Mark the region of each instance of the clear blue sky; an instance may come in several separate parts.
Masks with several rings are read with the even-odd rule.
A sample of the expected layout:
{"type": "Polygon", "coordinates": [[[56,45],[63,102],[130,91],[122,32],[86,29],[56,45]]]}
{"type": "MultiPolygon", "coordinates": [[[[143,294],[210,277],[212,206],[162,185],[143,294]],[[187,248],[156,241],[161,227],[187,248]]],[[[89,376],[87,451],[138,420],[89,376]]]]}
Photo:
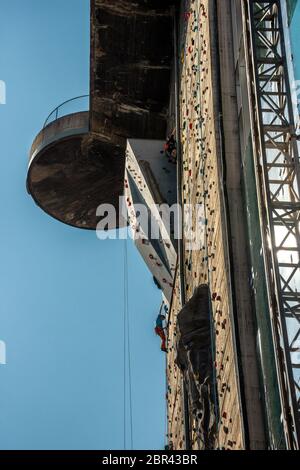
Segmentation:
{"type": "Polygon", "coordinates": [[[298,0],[291,26],[291,34],[293,49],[294,58],[295,70],[295,78],[300,81],[300,53],[299,49],[300,33],[300,1],[298,0]]]}
{"type": "MultiPolygon", "coordinates": [[[[1,0],[0,49],[0,80],[5,80],[7,87],[7,104],[0,106],[0,187],[1,220],[0,243],[1,256],[0,275],[0,339],[7,344],[7,365],[0,367],[0,449],[121,449],[123,445],[123,345],[122,341],[123,309],[123,241],[99,241],[93,232],[76,230],[51,219],[36,206],[26,192],[25,185],[28,148],[48,113],[58,104],[69,98],[87,93],[89,86],[89,0],[1,0]]],[[[134,448],[155,449],[163,448],[165,425],[165,388],[164,357],[159,348],[159,339],[153,334],[153,325],[160,303],[160,293],[153,284],[152,279],[132,243],[128,243],[129,249],[129,291],[132,349],[134,448]]]]}

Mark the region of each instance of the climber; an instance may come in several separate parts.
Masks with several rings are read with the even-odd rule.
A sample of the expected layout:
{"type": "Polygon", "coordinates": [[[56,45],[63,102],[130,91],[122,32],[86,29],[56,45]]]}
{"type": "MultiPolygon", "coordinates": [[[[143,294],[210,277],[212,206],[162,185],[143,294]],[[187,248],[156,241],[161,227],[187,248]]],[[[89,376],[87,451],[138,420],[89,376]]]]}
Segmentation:
{"type": "Polygon", "coordinates": [[[165,316],[160,313],[159,314],[156,320],[155,332],[161,339],[162,340],[161,345],[161,349],[163,352],[167,352],[166,343],[166,338],[164,330],[163,323],[165,319],[165,316]]]}
{"type": "Polygon", "coordinates": [[[164,146],[164,151],[160,152],[163,153],[168,157],[168,161],[172,163],[176,163],[177,158],[176,141],[174,137],[174,135],[175,129],[168,137],[166,142],[164,146]]]}
{"type": "Polygon", "coordinates": [[[165,151],[167,158],[168,156],[168,161],[172,163],[176,163],[176,158],[177,154],[176,147],[176,142],[173,133],[169,136],[169,137],[166,144],[165,145],[165,151]]]}

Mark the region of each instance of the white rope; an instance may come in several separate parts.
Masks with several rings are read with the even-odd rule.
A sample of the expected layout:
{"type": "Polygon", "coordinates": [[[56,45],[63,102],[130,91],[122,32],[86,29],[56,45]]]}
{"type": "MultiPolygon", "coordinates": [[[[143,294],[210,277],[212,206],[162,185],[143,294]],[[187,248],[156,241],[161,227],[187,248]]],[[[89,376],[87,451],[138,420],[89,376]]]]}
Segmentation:
{"type": "Polygon", "coordinates": [[[130,449],[133,450],[133,429],[132,396],[132,386],[131,363],[131,351],[130,328],[129,306],[128,285],[128,258],[127,241],[125,238],[124,243],[124,262],[123,269],[124,267],[123,290],[123,303],[124,307],[123,328],[123,365],[124,397],[123,395],[124,400],[123,404],[124,408],[124,448],[126,451],[127,437],[127,431],[126,408],[127,404],[126,385],[127,378],[128,378],[129,412],[130,441],[130,449]],[[128,371],[128,377],[126,372],[128,371]]]}

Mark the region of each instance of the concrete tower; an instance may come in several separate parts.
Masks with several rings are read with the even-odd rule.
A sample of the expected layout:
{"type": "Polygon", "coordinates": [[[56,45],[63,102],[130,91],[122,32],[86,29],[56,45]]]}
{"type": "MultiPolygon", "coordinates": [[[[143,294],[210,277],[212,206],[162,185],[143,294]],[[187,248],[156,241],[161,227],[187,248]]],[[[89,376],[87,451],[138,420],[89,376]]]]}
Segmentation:
{"type": "Polygon", "coordinates": [[[130,224],[135,236],[136,245],[161,289],[169,310],[167,321],[167,393],[168,447],[175,449],[298,449],[300,440],[299,400],[300,396],[300,274],[299,270],[300,238],[299,148],[297,99],[293,90],[294,74],[289,33],[289,27],[297,1],[284,0],[255,1],[251,0],[141,0],[135,1],[91,0],[91,78],[89,111],[60,116],[58,107],[32,145],[27,182],[28,190],[38,205],[53,217],[80,228],[95,229],[97,224],[96,208],[102,203],[111,203],[119,210],[119,195],[125,195],[127,218],[115,226],[130,224]],[[165,139],[174,128],[177,142],[177,165],[170,164],[161,153],[165,139]],[[174,237],[175,225],[166,223],[167,215],[176,202],[180,238],[174,237]],[[148,227],[152,225],[158,235],[154,237],[148,227]],[[140,220],[141,207],[147,216],[140,220]],[[163,203],[164,211],[156,209],[163,203]]]}

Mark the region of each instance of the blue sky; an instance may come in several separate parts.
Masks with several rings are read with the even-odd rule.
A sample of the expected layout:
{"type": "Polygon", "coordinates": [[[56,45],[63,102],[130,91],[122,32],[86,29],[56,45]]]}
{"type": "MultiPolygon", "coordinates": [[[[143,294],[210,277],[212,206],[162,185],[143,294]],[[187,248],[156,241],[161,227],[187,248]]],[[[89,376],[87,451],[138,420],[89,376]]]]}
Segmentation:
{"type": "MultiPolygon", "coordinates": [[[[51,219],[36,206],[25,190],[27,158],[29,147],[49,112],[64,100],[89,92],[89,0],[1,0],[0,49],[0,79],[7,83],[7,105],[0,105],[0,190],[1,220],[0,243],[1,256],[0,275],[0,337],[7,345],[7,364],[0,367],[0,449],[121,449],[123,445],[123,259],[124,241],[99,241],[93,232],[76,230],[51,219]]],[[[134,448],[155,449],[163,448],[165,427],[165,364],[153,326],[160,304],[160,294],[134,246],[128,241],[129,259],[129,306],[131,326],[134,448]]]]}
{"type": "Polygon", "coordinates": [[[295,78],[300,81],[300,53],[299,49],[300,31],[300,4],[299,0],[298,0],[297,4],[291,25],[291,36],[293,48],[294,57],[295,71],[295,78]]]}

